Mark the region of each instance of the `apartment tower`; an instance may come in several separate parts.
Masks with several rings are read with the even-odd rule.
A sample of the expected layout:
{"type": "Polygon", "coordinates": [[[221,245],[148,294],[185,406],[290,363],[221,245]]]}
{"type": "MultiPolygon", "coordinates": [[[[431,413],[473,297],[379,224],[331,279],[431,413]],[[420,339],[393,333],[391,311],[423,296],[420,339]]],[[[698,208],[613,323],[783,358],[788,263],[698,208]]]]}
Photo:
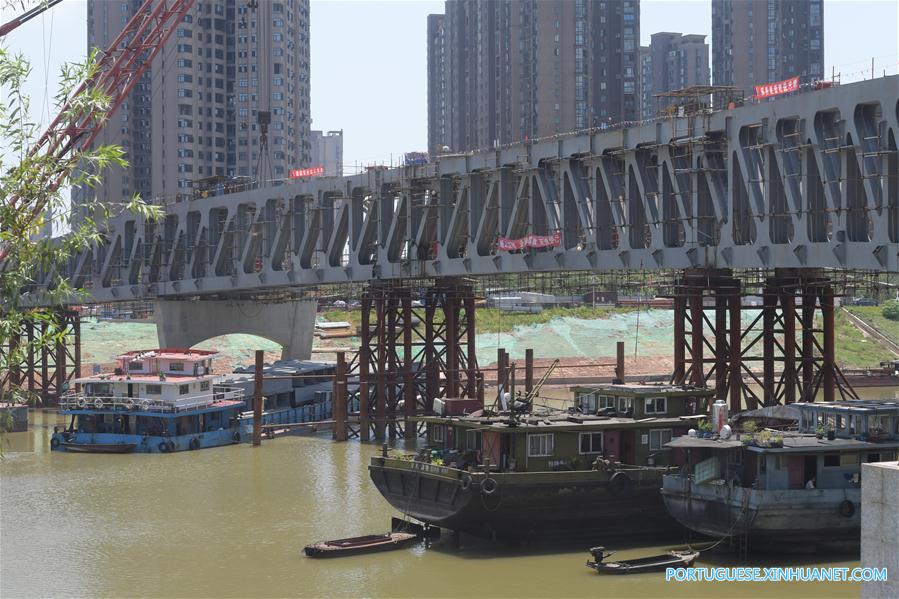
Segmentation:
{"type": "Polygon", "coordinates": [[[751,94],[754,86],[799,76],[802,84],[824,78],[823,0],[712,0],[712,58],[713,82],[717,85],[734,85],[751,94]]]}
{"type": "MultiPolygon", "coordinates": [[[[129,167],[104,173],[102,186],[95,191],[98,200],[113,203],[139,192],[145,199],[163,195],[171,199],[191,196],[194,182],[211,177],[250,177],[265,182],[287,178],[287,170],[310,164],[309,0],[198,0],[121,107],[115,112],[96,144],[119,144],[125,149],[129,167]],[[267,152],[262,151],[262,125],[267,121],[267,152]]],[[[88,0],[88,49],[105,49],[142,4],[140,0],[88,0]]],[[[78,190],[74,198],[85,197],[87,190],[78,190]]]]}
{"type": "Polygon", "coordinates": [[[432,153],[446,145],[453,151],[473,150],[639,118],[641,107],[639,91],[639,0],[497,0],[491,3],[474,0],[446,0],[445,14],[428,16],[428,83],[429,149],[432,153]]]}
{"type": "Polygon", "coordinates": [[[643,119],[653,118],[660,111],[665,109],[670,103],[669,98],[655,98],[657,94],[699,85],[710,85],[709,47],[705,40],[706,35],[690,34],[686,35],[674,32],[659,32],[651,35],[650,47],[641,47],[641,89],[643,97],[643,119]]]}

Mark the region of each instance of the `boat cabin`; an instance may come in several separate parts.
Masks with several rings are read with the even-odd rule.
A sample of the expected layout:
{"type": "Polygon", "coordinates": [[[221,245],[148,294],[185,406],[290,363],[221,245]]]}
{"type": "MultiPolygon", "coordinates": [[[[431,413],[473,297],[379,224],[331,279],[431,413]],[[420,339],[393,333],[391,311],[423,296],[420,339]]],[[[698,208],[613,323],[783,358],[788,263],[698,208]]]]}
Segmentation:
{"type": "Polygon", "coordinates": [[[895,459],[899,445],[899,435],[896,428],[899,417],[899,402],[853,400],[816,404],[793,404],[800,412],[799,431],[767,430],[735,433],[728,438],[702,438],[689,435],[672,440],[666,445],[671,449],[683,451],[685,472],[692,477],[694,484],[728,484],[765,490],[848,489],[860,487],[860,464],[895,459]]]}
{"type": "Polygon", "coordinates": [[[576,408],[583,413],[622,416],[638,419],[661,416],[670,417],[689,416],[708,413],[709,406],[715,392],[710,388],[652,383],[625,383],[591,386],[577,386],[570,389],[574,396],[576,408]]]}
{"type": "Polygon", "coordinates": [[[664,445],[673,438],[685,434],[704,417],[706,404],[712,392],[703,389],[665,385],[609,385],[611,386],[573,389],[580,407],[567,411],[560,410],[519,414],[512,412],[447,416],[420,416],[413,419],[426,424],[428,446],[444,464],[461,468],[488,463],[504,471],[590,470],[598,458],[633,466],[664,466],[672,463],[671,452],[664,445]],[[588,396],[608,398],[615,403],[599,409],[591,404],[588,396]]]}
{"type": "Polygon", "coordinates": [[[232,427],[239,417],[244,395],[243,390],[217,385],[218,376],[213,374],[212,361],[218,354],[212,351],[188,349],[156,349],[129,352],[115,357],[116,367],[112,374],[101,374],[75,379],[81,390],[64,395],[60,401],[61,413],[73,416],[70,430],[93,434],[168,436],[193,435],[232,427]]]}

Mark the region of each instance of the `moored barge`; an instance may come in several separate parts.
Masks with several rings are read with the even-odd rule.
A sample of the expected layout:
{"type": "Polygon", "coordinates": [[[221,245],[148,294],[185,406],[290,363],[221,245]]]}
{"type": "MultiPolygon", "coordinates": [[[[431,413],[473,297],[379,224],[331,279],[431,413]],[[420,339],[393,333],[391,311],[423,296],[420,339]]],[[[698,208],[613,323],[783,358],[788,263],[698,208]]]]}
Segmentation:
{"type": "Polygon", "coordinates": [[[51,449],[79,453],[165,453],[221,446],[248,440],[251,429],[240,417],[244,401],[244,390],[217,384],[218,377],[212,372],[212,360],[217,356],[216,352],[191,349],[156,349],[128,352],[117,357],[115,372],[76,379],[81,390],[66,394],[61,398],[59,413],[72,418],[64,430],[55,430],[51,440],[51,449]]]}
{"type": "Polygon", "coordinates": [[[517,413],[513,410],[491,413],[479,410],[467,416],[463,410],[478,407],[463,400],[446,400],[446,414],[413,418],[426,426],[428,448],[418,456],[374,456],[369,467],[373,483],[392,506],[406,515],[431,525],[495,539],[534,540],[561,537],[603,538],[677,531],[677,523],[667,515],[659,492],[662,476],[669,470],[673,452],[664,446],[674,436],[686,433],[706,411],[710,391],[700,388],[628,384],[576,390],[579,410],[517,413]]]}
{"type": "Polygon", "coordinates": [[[858,549],[860,534],[860,463],[895,459],[899,443],[899,403],[892,401],[870,401],[852,400],[826,403],[793,404],[800,411],[799,432],[764,431],[740,434],[727,439],[714,439],[686,436],[671,440],[668,447],[686,452],[686,466],[682,473],[664,475],[662,494],[669,513],[689,529],[710,536],[743,538],[752,546],[771,546],[781,549],[858,549]]]}

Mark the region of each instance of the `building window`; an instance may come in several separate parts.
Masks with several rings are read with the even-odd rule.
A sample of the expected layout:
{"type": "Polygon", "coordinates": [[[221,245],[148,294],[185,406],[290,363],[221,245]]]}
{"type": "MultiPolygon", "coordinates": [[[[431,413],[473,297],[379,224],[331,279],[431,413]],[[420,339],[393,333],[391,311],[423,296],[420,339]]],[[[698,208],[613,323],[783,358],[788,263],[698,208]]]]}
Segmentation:
{"type": "Polygon", "coordinates": [[[183,385],[179,385],[179,394],[181,395],[185,395],[189,393],[189,385],[187,384],[181,384],[183,385]]]}
{"type": "Polygon", "coordinates": [[[840,467],[840,454],[830,454],[823,456],[823,467],[840,467]]]}
{"type": "Polygon", "coordinates": [[[577,404],[580,409],[587,412],[592,412],[596,410],[596,396],[591,393],[579,393],[577,396],[577,404]]]}
{"type": "Polygon", "coordinates": [[[654,429],[650,431],[650,450],[661,450],[665,444],[671,441],[672,437],[672,429],[654,429]]]}
{"type": "Polygon", "coordinates": [[[142,370],[143,368],[143,362],[137,361],[133,361],[129,363],[128,367],[129,371],[135,371],[142,370]]]}
{"type": "Polygon", "coordinates": [[[553,434],[528,434],[528,457],[543,457],[552,456],[553,452],[553,434]]]}
{"type": "Polygon", "coordinates": [[[579,454],[598,454],[603,452],[603,432],[593,432],[591,433],[580,433],[579,438],[579,454]]]}
{"type": "Polygon", "coordinates": [[[465,445],[466,449],[470,450],[479,451],[481,448],[481,432],[474,430],[467,430],[466,433],[465,445]]]}
{"type": "Polygon", "coordinates": [[[615,409],[615,402],[616,398],[613,396],[604,395],[600,395],[598,399],[598,407],[600,410],[609,409],[615,409]]]}
{"type": "Polygon", "coordinates": [[[184,370],[184,363],[182,362],[171,362],[169,365],[169,370],[175,372],[183,372],[184,370]]]}
{"type": "Polygon", "coordinates": [[[618,412],[625,413],[632,409],[632,402],[631,398],[619,397],[618,400],[618,412]]]}
{"type": "Polygon", "coordinates": [[[645,414],[665,414],[667,410],[666,401],[666,397],[657,397],[655,398],[647,398],[645,401],[645,414]]]}
{"type": "Polygon", "coordinates": [[[208,381],[203,381],[201,382],[200,383],[200,391],[209,391],[210,387],[210,382],[208,381]]]}
{"type": "Polygon", "coordinates": [[[149,395],[161,395],[161,385],[153,384],[147,384],[146,387],[146,393],[149,395]]]}

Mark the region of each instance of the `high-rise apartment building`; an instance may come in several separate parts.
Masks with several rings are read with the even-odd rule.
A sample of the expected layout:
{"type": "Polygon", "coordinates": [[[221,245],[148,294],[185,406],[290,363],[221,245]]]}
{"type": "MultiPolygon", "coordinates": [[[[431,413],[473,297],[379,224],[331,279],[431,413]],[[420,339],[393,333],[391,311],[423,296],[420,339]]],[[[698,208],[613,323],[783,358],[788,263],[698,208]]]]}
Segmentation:
{"type": "Polygon", "coordinates": [[[670,104],[670,98],[655,98],[657,94],[710,83],[709,56],[709,47],[705,40],[706,35],[660,32],[652,34],[650,46],[641,48],[641,86],[643,110],[643,118],[651,118],[670,104]]]}
{"type": "MultiPolygon", "coordinates": [[[[289,169],[307,166],[310,160],[309,0],[198,0],[95,143],[123,145],[130,167],[104,173],[102,186],[94,191],[100,201],[116,202],[137,192],[144,197],[190,195],[193,182],[211,177],[252,177],[263,181],[285,179],[289,169]],[[263,152],[262,126],[266,127],[267,152],[263,152]]],[[[88,49],[105,49],[142,4],[140,0],[88,0],[88,49]]],[[[88,191],[78,190],[76,201],[88,191]]]]}
{"type": "Polygon", "coordinates": [[[639,0],[497,0],[489,3],[476,0],[447,0],[445,14],[428,16],[428,79],[429,151],[434,152],[444,145],[455,151],[478,149],[622,121],[640,119],[641,105],[639,90],[639,0]]]}
{"type": "Polygon", "coordinates": [[[311,144],[311,158],[310,167],[322,166],[324,170],[324,176],[333,177],[343,177],[343,130],[322,131],[312,130],[310,138],[311,144]]]}
{"type": "Polygon", "coordinates": [[[712,58],[713,82],[717,85],[733,85],[750,94],[754,85],[775,82],[799,75],[801,84],[822,79],[824,74],[823,13],[823,0],[712,0],[712,58]]]}

